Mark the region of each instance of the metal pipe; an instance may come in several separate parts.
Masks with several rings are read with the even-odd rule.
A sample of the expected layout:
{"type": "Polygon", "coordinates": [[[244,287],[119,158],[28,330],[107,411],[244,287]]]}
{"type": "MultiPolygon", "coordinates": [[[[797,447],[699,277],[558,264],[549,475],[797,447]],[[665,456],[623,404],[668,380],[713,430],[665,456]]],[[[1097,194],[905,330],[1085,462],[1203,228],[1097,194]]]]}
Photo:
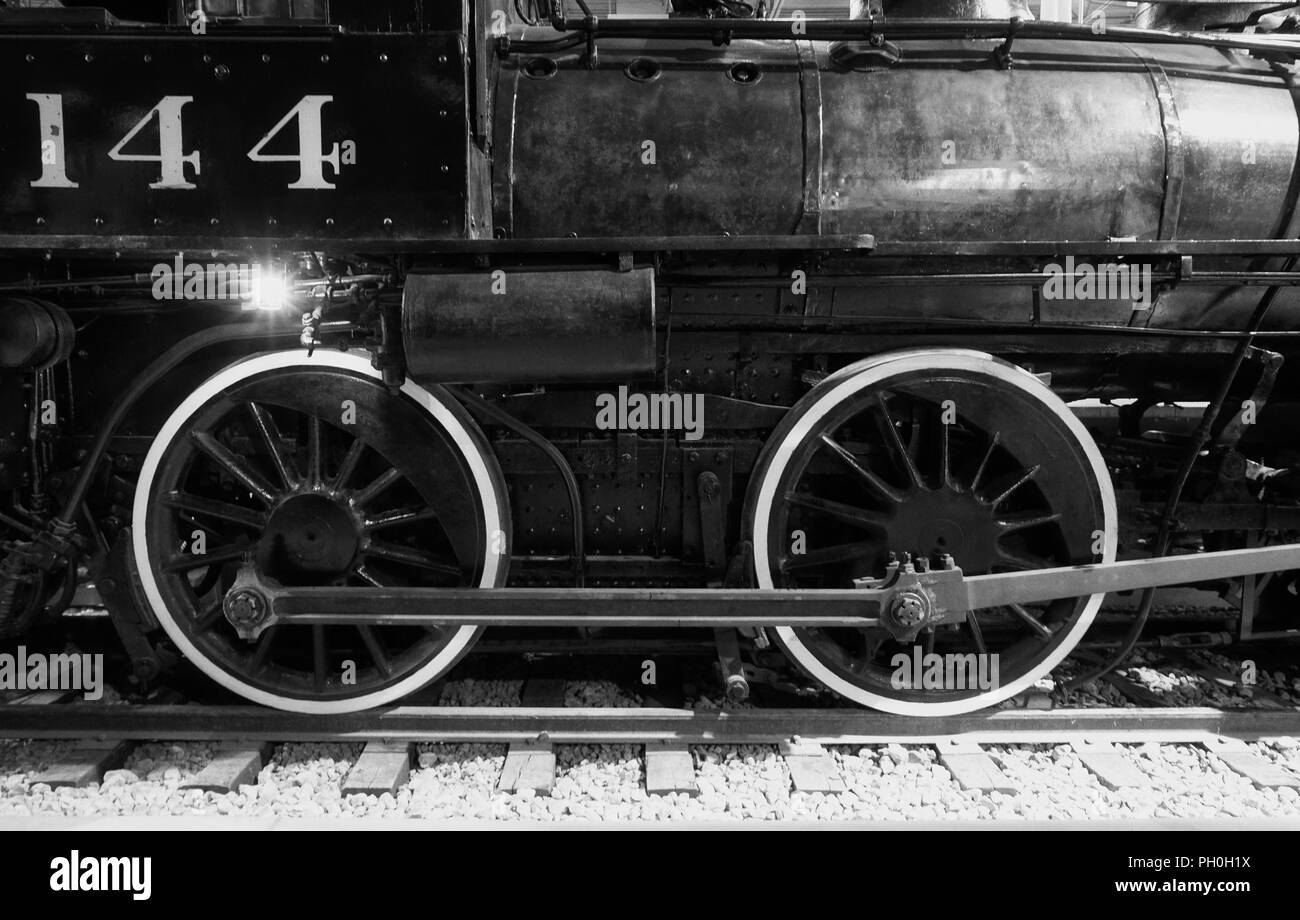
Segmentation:
{"type": "Polygon", "coordinates": [[[1019,41],[1035,39],[1119,43],[1186,45],[1276,53],[1292,57],[1300,55],[1300,42],[1293,36],[1260,37],[1199,32],[1169,32],[1128,27],[1111,27],[1096,33],[1091,26],[1048,22],[1026,22],[1019,20],[947,20],[904,18],[893,20],[810,20],[802,23],[798,32],[791,29],[791,20],[643,19],[584,21],[562,29],[573,34],[564,39],[534,40],[498,39],[500,54],[548,53],[585,43],[589,38],[670,39],[699,39],[725,44],[735,40],[802,41],[868,41],[872,38],[938,40],[1005,40],[1012,30],[1019,41]]]}
{"type": "Polygon", "coordinates": [[[479,413],[520,435],[546,454],[560,473],[569,497],[573,522],[574,566],[575,584],[581,588],[585,583],[585,544],[581,495],[577,481],[567,461],[559,450],[535,430],[476,394],[452,388],[448,390],[471,410],[479,413]]]}

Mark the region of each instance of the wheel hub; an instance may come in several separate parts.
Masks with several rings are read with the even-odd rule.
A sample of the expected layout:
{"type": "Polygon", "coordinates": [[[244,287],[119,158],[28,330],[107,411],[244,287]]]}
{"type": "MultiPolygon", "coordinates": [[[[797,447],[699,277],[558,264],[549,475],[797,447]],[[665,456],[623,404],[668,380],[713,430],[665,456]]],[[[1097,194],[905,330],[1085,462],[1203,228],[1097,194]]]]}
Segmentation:
{"type": "Polygon", "coordinates": [[[346,573],[353,564],[361,544],[360,525],[346,507],[326,495],[307,493],[292,496],[284,500],[270,515],[267,528],[259,544],[257,559],[259,570],[285,584],[300,584],[327,581],[346,573]]]}
{"type": "Polygon", "coordinates": [[[945,487],[937,490],[916,490],[909,495],[905,513],[897,516],[891,526],[890,549],[898,554],[911,553],[918,559],[931,559],[945,555],[953,556],[966,572],[987,573],[994,561],[994,548],[1000,532],[994,509],[968,492],[945,487]]]}

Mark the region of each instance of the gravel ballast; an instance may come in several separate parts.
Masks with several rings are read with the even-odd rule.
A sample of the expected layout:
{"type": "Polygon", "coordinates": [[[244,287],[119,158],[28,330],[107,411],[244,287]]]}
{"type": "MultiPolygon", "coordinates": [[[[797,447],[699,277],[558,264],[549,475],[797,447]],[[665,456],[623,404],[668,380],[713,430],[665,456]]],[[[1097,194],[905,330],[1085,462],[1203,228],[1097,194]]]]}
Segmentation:
{"type": "MultiPolygon", "coordinates": [[[[834,746],[826,749],[847,789],[838,795],[792,791],[789,768],[773,746],[692,746],[699,794],[647,795],[641,748],[630,745],[558,745],[556,779],[550,797],[527,790],[509,795],[496,789],[506,750],[504,745],[420,745],[409,782],[394,795],[341,795],[341,785],[362,747],[356,744],[281,744],[254,784],[225,795],[179,788],[212,758],[210,743],[152,744],[138,747],[120,770],[109,771],[97,787],[51,789],[30,779],[66,746],[48,743],[4,742],[0,744],[0,816],[194,816],[405,818],[452,820],[620,822],[639,821],[763,821],[1089,820],[1123,818],[1300,817],[1300,797],[1293,788],[1260,789],[1199,746],[1182,744],[1123,745],[1125,756],[1149,778],[1150,788],[1107,790],[1068,745],[987,745],[984,749],[1018,789],[1015,794],[962,790],[930,747],[913,745],[834,746]]],[[[1266,759],[1300,773],[1300,741],[1280,739],[1248,746],[1266,759]]]]}

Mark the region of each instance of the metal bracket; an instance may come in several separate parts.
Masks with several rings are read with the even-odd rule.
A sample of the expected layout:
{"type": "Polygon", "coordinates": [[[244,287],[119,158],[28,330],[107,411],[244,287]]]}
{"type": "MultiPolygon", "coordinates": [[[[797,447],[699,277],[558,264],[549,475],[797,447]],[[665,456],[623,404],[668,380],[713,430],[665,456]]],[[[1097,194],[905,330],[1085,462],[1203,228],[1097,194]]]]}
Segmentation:
{"type": "Polygon", "coordinates": [[[131,528],[125,528],[103,559],[100,573],[95,582],[100,598],[109,612],[110,620],[131,662],[133,678],[145,687],[162,673],[164,663],[145,633],[157,628],[146,605],[136,601],[137,578],[130,558],[131,528]]]}
{"type": "Polygon", "coordinates": [[[625,483],[635,483],[637,479],[639,452],[639,438],[635,432],[625,431],[619,431],[616,437],[616,460],[615,465],[617,476],[617,481],[625,483]]]}
{"type": "Polygon", "coordinates": [[[707,470],[697,476],[697,490],[701,528],[701,538],[707,582],[710,587],[722,586],[726,567],[725,539],[726,531],[726,511],[721,481],[716,473],[707,470]]]}
{"type": "Polygon", "coordinates": [[[993,51],[993,57],[999,68],[1004,69],[1011,69],[1014,65],[1012,54],[1013,43],[1017,32],[1021,29],[1024,21],[1019,17],[1012,17],[1009,21],[1004,42],[993,51]]]}
{"type": "Polygon", "coordinates": [[[886,599],[881,604],[880,624],[890,632],[898,642],[913,642],[921,631],[945,624],[958,624],[965,621],[968,613],[962,574],[948,554],[943,556],[940,570],[930,572],[926,559],[912,560],[909,554],[901,565],[896,560],[889,563],[885,577],[880,579],[868,578],[854,579],[854,585],[858,589],[884,593],[886,599]]]}

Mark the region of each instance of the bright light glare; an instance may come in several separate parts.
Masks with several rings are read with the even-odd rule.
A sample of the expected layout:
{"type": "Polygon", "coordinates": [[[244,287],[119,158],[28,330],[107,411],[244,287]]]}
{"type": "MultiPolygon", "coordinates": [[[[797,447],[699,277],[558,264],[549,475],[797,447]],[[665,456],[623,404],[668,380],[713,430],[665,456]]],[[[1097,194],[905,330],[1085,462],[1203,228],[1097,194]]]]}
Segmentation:
{"type": "Polygon", "coordinates": [[[284,272],[283,266],[258,264],[253,269],[251,289],[251,302],[254,309],[270,311],[276,311],[284,308],[289,291],[284,272]]]}

